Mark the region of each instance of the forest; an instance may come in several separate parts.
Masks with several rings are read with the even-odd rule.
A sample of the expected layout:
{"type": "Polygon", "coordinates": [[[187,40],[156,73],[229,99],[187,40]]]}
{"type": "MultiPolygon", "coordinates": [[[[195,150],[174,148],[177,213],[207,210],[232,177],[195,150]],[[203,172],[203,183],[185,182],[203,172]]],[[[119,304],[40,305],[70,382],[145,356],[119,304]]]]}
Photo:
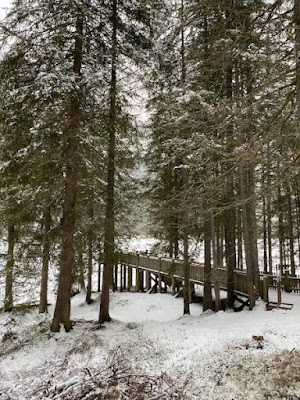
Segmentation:
{"type": "MultiPolygon", "coordinates": [[[[202,313],[227,309],[231,319],[238,290],[236,273],[243,274],[249,322],[258,308],[262,306],[264,277],[268,278],[269,289],[285,277],[292,303],[297,304],[300,282],[300,0],[14,0],[0,23],[0,144],[0,314],[13,316],[22,307],[36,307],[41,318],[48,316],[45,330],[51,335],[73,332],[72,297],[81,296],[87,311],[93,309],[93,329],[109,328],[118,292],[118,266],[128,259],[127,243],[134,238],[154,238],[157,242],[146,254],[183,263],[178,300],[179,316],[193,314],[193,294],[201,290],[202,313]],[[192,265],[195,261],[201,263],[203,271],[200,288],[193,284],[192,265]],[[204,248],[199,258],[198,248],[204,248]]],[[[174,272],[162,278],[153,275],[155,291],[161,292],[162,279],[166,290],[175,294],[174,272]]],[[[140,398],[131,393],[126,397],[80,397],[74,395],[48,398],[140,398]]],[[[136,262],[135,293],[143,290],[136,262]]],[[[179,389],[168,398],[186,398],[179,389]]],[[[131,294],[137,303],[141,293],[131,294]]],[[[156,399],[152,393],[141,398],[156,399]]],[[[2,399],[49,397],[6,397],[2,399]]],[[[146,287],[151,291],[151,275],[146,287]]]]}

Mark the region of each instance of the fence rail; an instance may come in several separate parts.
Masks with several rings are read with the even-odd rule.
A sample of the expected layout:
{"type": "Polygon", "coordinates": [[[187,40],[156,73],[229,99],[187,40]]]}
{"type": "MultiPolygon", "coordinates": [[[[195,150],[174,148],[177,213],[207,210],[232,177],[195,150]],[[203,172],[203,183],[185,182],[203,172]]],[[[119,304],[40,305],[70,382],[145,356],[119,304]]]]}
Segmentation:
{"type": "MultiPolygon", "coordinates": [[[[184,264],[183,260],[160,257],[145,254],[135,253],[128,253],[120,255],[120,263],[130,268],[136,268],[138,270],[156,274],[161,280],[161,276],[167,276],[171,279],[184,279],[184,264]]],[[[236,269],[234,272],[234,288],[237,293],[248,295],[247,280],[247,271],[236,269]]],[[[281,278],[281,288],[289,292],[300,292],[300,278],[291,276],[287,273],[281,278]]],[[[204,264],[198,263],[190,263],[190,281],[193,283],[203,284],[204,280],[204,264]]],[[[263,279],[267,280],[267,287],[277,287],[276,276],[269,274],[261,274],[261,287],[258,289],[262,295],[264,290],[263,279]]],[[[220,267],[217,270],[217,278],[221,288],[226,290],[227,284],[227,277],[226,268],[220,267]]]]}

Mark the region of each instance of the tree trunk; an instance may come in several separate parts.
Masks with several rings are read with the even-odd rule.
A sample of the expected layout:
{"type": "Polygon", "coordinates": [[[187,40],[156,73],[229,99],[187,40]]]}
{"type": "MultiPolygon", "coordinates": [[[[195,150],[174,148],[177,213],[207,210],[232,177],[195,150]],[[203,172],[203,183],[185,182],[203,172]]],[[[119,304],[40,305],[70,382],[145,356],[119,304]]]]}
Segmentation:
{"type": "Polygon", "coordinates": [[[211,263],[211,223],[210,218],[205,218],[204,223],[204,255],[205,253],[204,262],[204,288],[203,307],[203,311],[205,311],[212,308],[212,287],[211,282],[212,278],[211,263]]]}
{"type": "Polygon", "coordinates": [[[254,288],[254,273],[251,254],[251,246],[250,242],[251,238],[250,231],[250,224],[248,208],[249,195],[248,188],[248,181],[245,168],[243,165],[240,168],[240,189],[242,204],[243,233],[245,250],[245,254],[247,270],[247,286],[250,304],[250,309],[253,309],[255,305],[255,300],[256,300],[254,288]]]}
{"type": "Polygon", "coordinates": [[[48,282],[49,258],[50,260],[50,239],[49,234],[51,226],[51,205],[46,205],[44,209],[44,229],[43,244],[42,267],[41,285],[40,294],[39,313],[43,313],[47,312],[48,282]]]}
{"type": "Polygon", "coordinates": [[[89,225],[90,223],[88,230],[88,278],[87,285],[86,300],[87,304],[91,304],[92,302],[91,294],[92,290],[92,283],[93,263],[93,233],[92,229],[93,219],[93,205],[91,202],[89,212],[89,225]]]}
{"type": "Polygon", "coordinates": [[[178,216],[176,216],[174,226],[174,257],[177,258],[178,258],[179,254],[179,231],[178,216]]]}
{"type": "Polygon", "coordinates": [[[8,247],[6,264],[5,268],[6,276],[5,297],[4,302],[4,311],[12,311],[13,305],[13,280],[14,258],[15,235],[15,228],[13,224],[9,224],[8,231],[8,247]]]}
{"type": "MultiPolygon", "coordinates": [[[[272,249],[272,222],[271,205],[271,201],[270,190],[271,186],[270,165],[270,161],[268,160],[267,181],[267,202],[266,206],[267,212],[267,219],[268,239],[268,254],[269,266],[268,264],[269,269],[268,270],[271,275],[273,271],[272,249]]],[[[269,150],[268,153],[269,155],[269,150]]]]}
{"type": "Polygon", "coordinates": [[[294,0],[294,13],[295,35],[295,45],[296,67],[296,100],[297,105],[298,127],[299,130],[300,126],[300,0],[294,0]]]}
{"type": "MultiPolygon", "coordinates": [[[[298,128],[298,132],[300,129],[300,0],[294,0],[294,13],[295,35],[295,45],[296,67],[296,101],[297,106],[298,128]]],[[[298,248],[299,252],[299,265],[300,263],[300,247],[298,248]]],[[[298,201],[299,199],[299,191],[298,193],[298,201]]]]}
{"type": "Polygon", "coordinates": [[[257,234],[257,230],[256,207],[256,196],[255,189],[256,185],[255,174],[255,168],[254,164],[250,163],[248,167],[248,176],[249,198],[248,207],[249,213],[249,224],[250,244],[252,264],[254,277],[254,284],[258,293],[260,292],[260,278],[258,258],[258,254],[257,241],[258,243],[257,234]]]}
{"type": "MultiPolygon", "coordinates": [[[[71,327],[70,312],[70,295],[72,276],[72,271],[74,258],[73,243],[73,238],[75,227],[75,214],[76,198],[77,180],[78,158],[78,140],[77,136],[80,128],[80,95],[78,92],[73,94],[70,106],[69,117],[69,127],[67,133],[67,157],[65,187],[65,194],[63,208],[62,233],[62,246],[60,268],[59,280],[56,305],[53,319],[51,327],[52,331],[56,332],[60,330],[60,324],[63,323],[66,331],[70,331],[71,327]]],[[[75,47],[74,54],[74,62],[73,71],[75,76],[81,76],[82,51],[83,17],[78,17],[76,23],[75,47]]]]}
{"type": "Polygon", "coordinates": [[[233,179],[231,176],[228,180],[228,188],[226,201],[225,220],[225,248],[227,271],[227,304],[228,308],[233,308],[234,302],[234,271],[236,267],[236,259],[235,236],[235,212],[234,208],[230,205],[234,202],[233,179]]]}
{"type": "Polygon", "coordinates": [[[283,216],[282,204],[281,191],[280,187],[279,185],[277,193],[278,203],[278,224],[279,244],[280,265],[281,274],[283,273],[284,255],[284,235],[283,216]]]}
{"type": "Polygon", "coordinates": [[[264,268],[265,275],[268,271],[268,254],[267,241],[268,237],[267,232],[267,218],[266,205],[265,186],[265,175],[266,174],[262,173],[262,188],[263,212],[263,240],[264,268]]]}
{"type": "Polygon", "coordinates": [[[79,277],[78,282],[80,286],[81,291],[85,290],[85,286],[84,271],[83,251],[81,247],[80,248],[78,252],[78,261],[79,277]]]}
{"type": "MultiPolygon", "coordinates": [[[[236,267],[236,248],[235,244],[236,222],[235,208],[233,207],[235,197],[234,190],[234,180],[233,175],[234,173],[232,164],[229,160],[225,168],[227,183],[227,190],[225,196],[225,201],[226,205],[225,212],[225,248],[227,272],[227,308],[233,308],[234,304],[234,271],[236,267]]],[[[233,94],[232,84],[233,74],[233,69],[231,59],[225,72],[225,95],[228,100],[232,100],[233,94]]],[[[231,123],[226,130],[226,149],[229,156],[234,149],[234,139],[233,126],[231,123]]],[[[232,16],[227,10],[226,15],[228,29],[232,29],[232,16]]]]}
{"type": "MultiPolygon", "coordinates": [[[[296,195],[296,203],[297,221],[297,233],[298,251],[298,265],[300,265],[300,200],[299,187],[297,187],[295,197],[296,195]]],[[[300,182],[300,179],[299,180],[300,182]]]]}
{"type": "Polygon", "coordinates": [[[102,286],[101,300],[99,316],[99,324],[110,321],[111,319],[109,313],[109,289],[113,275],[114,261],[114,253],[115,249],[114,240],[115,232],[114,199],[115,164],[116,130],[116,108],[117,86],[117,15],[118,11],[117,6],[117,0],[113,0],[112,19],[112,61],[111,72],[110,95],[110,122],[108,152],[107,179],[106,208],[104,227],[104,264],[102,286]]]}
{"type": "Polygon", "coordinates": [[[223,245],[221,237],[220,230],[224,231],[223,230],[223,225],[220,229],[220,225],[219,223],[216,227],[216,236],[217,254],[217,265],[221,267],[223,267],[223,245]]]}
{"type": "Polygon", "coordinates": [[[243,249],[242,242],[243,244],[242,229],[242,221],[241,210],[239,206],[237,210],[236,209],[237,215],[237,229],[238,255],[238,267],[239,269],[243,269],[243,249]]]}
{"type": "Polygon", "coordinates": [[[170,235],[170,237],[168,249],[169,257],[172,258],[173,258],[173,232],[171,232],[170,235]]]}
{"type": "Polygon", "coordinates": [[[291,193],[291,189],[289,183],[287,186],[287,205],[288,225],[289,241],[290,255],[291,275],[295,277],[295,265],[294,246],[294,242],[293,223],[292,208],[291,193]]]}
{"type": "Polygon", "coordinates": [[[100,292],[101,288],[101,265],[102,259],[101,248],[101,244],[99,239],[98,248],[98,292],[100,292]]]}
{"type": "Polygon", "coordinates": [[[184,227],[184,234],[183,232],[184,240],[184,286],[183,294],[184,300],[184,314],[190,314],[190,273],[189,252],[189,242],[188,225],[187,227],[186,222],[185,220],[184,227]]]}
{"type": "Polygon", "coordinates": [[[215,228],[214,219],[214,214],[212,211],[211,216],[211,240],[212,244],[213,264],[213,272],[212,276],[213,276],[212,280],[214,285],[215,299],[215,311],[217,311],[221,310],[221,306],[220,289],[218,271],[218,260],[216,246],[215,228]]]}

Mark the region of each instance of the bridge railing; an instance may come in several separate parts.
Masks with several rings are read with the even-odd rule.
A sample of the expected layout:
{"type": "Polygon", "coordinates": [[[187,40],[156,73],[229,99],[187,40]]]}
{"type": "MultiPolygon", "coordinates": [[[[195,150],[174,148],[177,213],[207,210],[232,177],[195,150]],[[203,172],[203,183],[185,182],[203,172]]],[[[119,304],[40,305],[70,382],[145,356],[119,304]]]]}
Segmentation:
{"type": "MultiPolygon", "coordinates": [[[[184,274],[184,260],[164,258],[145,254],[135,253],[127,253],[120,256],[120,262],[132,267],[146,270],[151,272],[158,273],[183,280],[184,274]]],[[[234,285],[235,291],[246,295],[248,294],[247,281],[247,271],[236,269],[234,272],[234,285]]],[[[190,267],[190,280],[195,283],[203,284],[204,280],[204,264],[191,262],[190,267]]],[[[287,291],[300,292],[300,278],[286,274],[286,276],[282,276],[281,287],[287,291]]],[[[227,273],[226,268],[220,267],[217,270],[217,277],[221,288],[226,289],[227,283],[227,273]]],[[[276,287],[277,284],[275,275],[267,274],[261,274],[261,287],[257,290],[263,291],[263,278],[268,279],[268,287],[276,287]]]]}
{"type": "MultiPolygon", "coordinates": [[[[183,280],[184,274],[184,260],[163,258],[159,257],[136,253],[121,254],[120,262],[132,267],[142,269],[156,273],[160,273],[172,277],[172,276],[183,280]]],[[[195,283],[203,284],[204,280],[204,264],[198,263],[190,263],[190,280],[195,283]]],[[[242,271],[237,271],[235,274],[235,289],[240,292],[247,294],[246,273],[242,271]]],[[[225,268],[217,268],[218,273],[217,277],[221,288],[226,289],[227,281],[227,274],[225,268]]]]}

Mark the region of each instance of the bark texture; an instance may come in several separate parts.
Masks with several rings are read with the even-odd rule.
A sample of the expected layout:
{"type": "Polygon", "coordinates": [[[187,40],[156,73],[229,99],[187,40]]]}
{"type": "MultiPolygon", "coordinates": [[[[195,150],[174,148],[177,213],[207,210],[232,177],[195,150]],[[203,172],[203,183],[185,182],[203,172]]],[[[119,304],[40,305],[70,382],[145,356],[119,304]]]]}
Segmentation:
{"type": "Polygon", "coordinates": [[[5,268],[6,276],[5,296],[4,303],[4,311],[12,311],[13,305],[13,280],[14,258],[15,235],[15,228],[13,224],[10,224],[8,228],[8,248],[6,264],[5,268]]]}
{"type": "Polygon", "coordinates": [[[49,234],[51,226],[51,205],[46,205],[44,209],[44,230],[43,245],[42,268],[41,285],[40,292],[39,313],[43,313],[47,312],[48,294],[48,272],[49,268],[50,250],[50,239],[49,234]]]}
{"type": "Polygon", "coordinates": [[[251,252],[251,243],[250,224],[248,204],[249,193],[247,187],[248,181],[246,175],[246,168],[242,165],[240,169],[240,189],[242,204],[242,211],[243,231],[245,251],[246,264],[247,268],[247,285],[249,297],[250,305],[250,309],[254,308],[256,299],[254,287],[254,269],[252,261],[251,252]]]}
{"type": "Polygon", "coordinates": [[[110,96],[110,119],[108,153],[107,178],[106,208],[104,234],[104,262],[102,288],[100,309],[99,316],[99,324],[110,321],[111,319],[109,313],[109,289],[112,279],[115,259],[114,255],[115,247],[114,243],[115,231],[114,198],[115,164],[116,132],[116,111],[117,83],[117,23],[118,5],[117,0],[113,0],[112,17],[112,64],[111,73],[110,96]]]}
{"type": "Polygon", "coordinates": [[[212,280],[211,257],[211,223],[210,218],[206,218],[204,222],[204,251],[205,255],[204,260],[204,288],[203,307],[203,311],[205,311],[212,308],[212,286],[211,282],[212,280]]]}
{"type": "Polygon", "coordinates": [[[91,304],[92,302],[91,294],[92,290],[92,283],[93,263],[93,234],[92,230],[93,218],[93,204],[90,204],[89,215],[89,221],[90,225],[88,231],[88,276],[87,283],[86,300],[87,304],[91,304]]]}
{"type": "MultiPolygon", "coordinates": [[[[75,214],[77,182],[78,158],[78,132],[80,128],[80,92],[73,93],[69,111],[69,128],[66,133],[67,135],[67,157],[65,187],[65,194],[63,208],[62,235],[62,245],[59,280],[56,305],[52,323],[51,330],[56,332],[60,330],[60,324],[64,325],[66,331],[71,330],[70,309],[70,294],[72,278],[72,273],[74,257],[73,242],[73,237],[75,229],[75,214]]],[[[83,19],[81,16],[77,18],[76,25],[74,60],[73,72],[77,76],[81,76],[82,54],[82,49],[83,19]]]]}

